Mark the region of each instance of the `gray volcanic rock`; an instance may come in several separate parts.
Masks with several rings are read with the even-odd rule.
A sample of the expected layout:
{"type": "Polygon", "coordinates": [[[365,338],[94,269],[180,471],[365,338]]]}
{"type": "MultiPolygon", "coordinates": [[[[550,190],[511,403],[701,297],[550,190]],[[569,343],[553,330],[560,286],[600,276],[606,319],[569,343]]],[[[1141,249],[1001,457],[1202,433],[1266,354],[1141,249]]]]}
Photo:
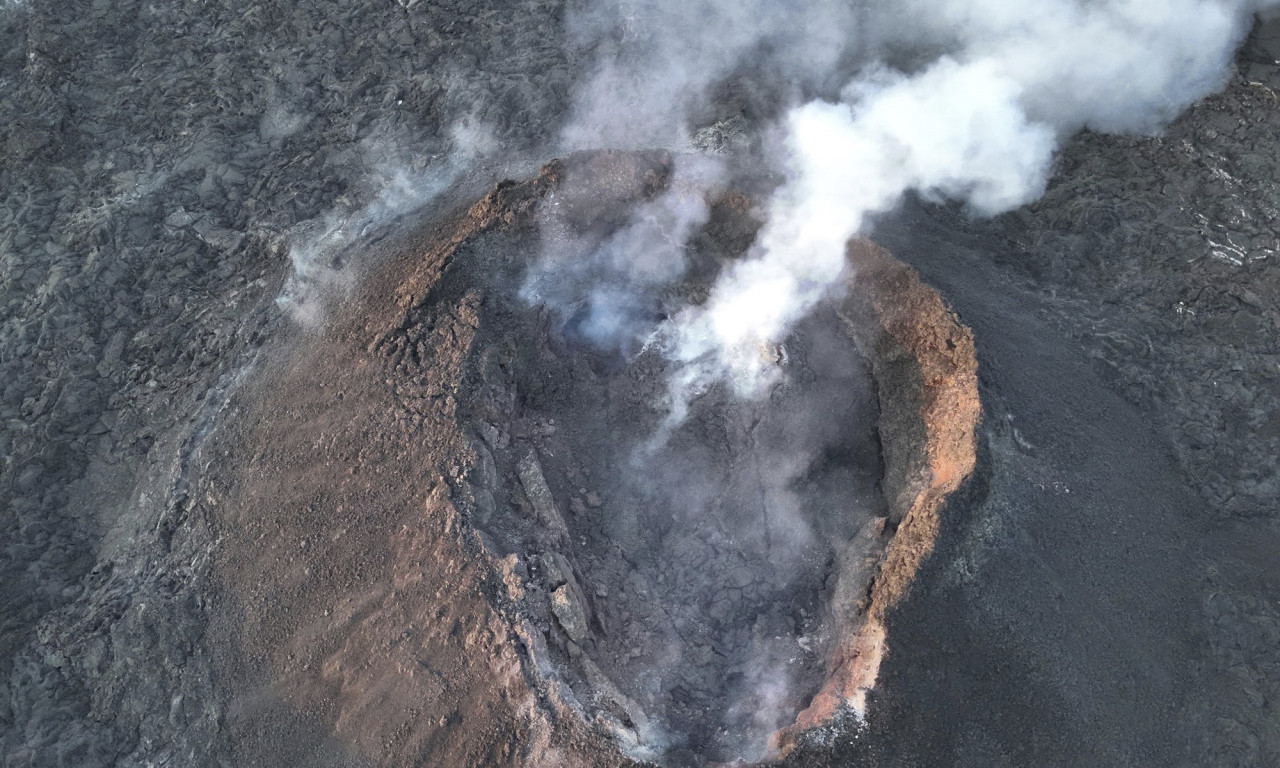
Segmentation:
{"type": "MultiPolygon", "coordinates": [[[[0,754],[5,765],[237,765],[229,731],[272,719],[274,699],[232,709],[213,668],[209,644],[210,557],[219,550],[216,436],[244,383],[277,365],[258,351],[279,335],[283,309],[273,301],[295,268],[340,269],[351,255],[310,247],[352,222],[381,223],[363,214],[403,167],[448,187],[450,154],[495,145],[502,153],[460,180],[470,190],[493,182],[496,164],[538,162],[565,109],[583,57],[563,40],[562,2],[165,3],[25,0],[0,6],[0,493],[0,754]]],[[[1161,137],[1079,136],[1064,149],[1047,196],[1031,207],[985,222],[923,204],[882,223],[881,237],[939,288],[976,332],[987,416],[978,476],[948,509],[937,554],[926,561],[921,582],[888,618],[893,644],[865,732],[839,730],[796,751],[796,765],[1271,765],[1280,762],[1280,661],[1276,513],[1280,508],[1280,352],[1279,179],[1277,33],[1274,24],[1255,30],[1227,90],[1192,108],[1161,137]]],[[[261,764],[338,765],[357,761],[318,721],[301,719],[288,743],[309,749],[256,755],[261,764]]],[[[707,149],[731,152],[749,127],[729,116],[698,134],[707,149]]],[[[587,516],[615,502],[591,487],[581,497],[587,516]]],[[[464,715],[432,711],[446,736],[464,715]]]]}
{"type": "MultiPolygon", "coordinates": [[[[1141,139],[1082,134],[1066,146],[1046,197],[1027,208],[989,221],[975,221],[954,210],[917,204],[880,222],[876,236],[941,290],[976,333],[985,413],[985,452],[969,497],[952,500],[937,553],[920,577],[916,594],[889,623],[891,650],[866,733],[837,750],[841,760],[858,765],[1268,765],[1280,758],[1280,731],[1269,703],[1280,691],[1280,652],[1270,640],[1278,623],[1275,514],[1280,508],[1280,439],[1275,435],[1280,274],[1275,248],[1280,155],[1275,154],[1277,62],[1261,50],[1275,25],[1256,29],[1229,88],[1187,111],[1163,136],[1141,139]]],[[[796,765],[827,765],[831,754],[824,748],[797,757],[796,765]]]]}
{"type": "Polygon", "coordinates": [[[289,248],[306,239],[306,221],[357,211],[380,190],[380,168],[426,168],[474,136],[455,128],[465,118],[491,132],[510,158],[541,140],[564,107],[570,74],[565,47],[557,43],[557,3],[523,4],[519,13],[478,13],[474,3],[427,3],[409,11],[393,3],[253,4],[54,3],[35,1],[0,5],[0,148],[0,297],[5,308],[0,333],[0,601],[0,752],[6,765],[102,765],[173,761],[194,765],[215,760],[220,711],[201,657],[205,559],[216,538],[192,509],[201,444],[280,311],[271,303],[290,269],[289,248]],[[529,71],[541,72],[537,87],[526,87],[529,71]]]}

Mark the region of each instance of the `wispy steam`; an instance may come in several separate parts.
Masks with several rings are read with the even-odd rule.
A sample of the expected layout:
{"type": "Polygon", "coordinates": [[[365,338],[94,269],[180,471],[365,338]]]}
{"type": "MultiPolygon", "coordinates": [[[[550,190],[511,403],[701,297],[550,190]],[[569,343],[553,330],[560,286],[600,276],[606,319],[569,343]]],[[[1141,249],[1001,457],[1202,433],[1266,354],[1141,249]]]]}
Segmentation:
{"type": "Polygon", "coordinates": [[[676,165],[665,191],[654,200],[635,206],[622,226],[597,232],[584,208],[590,208],[600,189],[600,180],[571,173],[561,188],[551,195],[542,209],[540,258],[527,277],[522,296],[532,303],[544,303],[559,309],[563,315],[572,319],[571,331],[598,348],[626,352],[654,327],[658,290],[682,280],[688,267],[687,241],[709,219],[708,194],[722,185],[726,171],[719,160],[709,157],[688,157],[676,165]]]}
{"type": "MultiPolygon", "coordinates": [[[[688,400],[723,380],[745,396],[762,394],[780,375],[781,341],[796,321],[843,284],[845,243],[856,234],[867,234],[869,216],[893,208],[906,193],[962,201],[977,215],[993,215],[1032,201],[1043,192],[1058,143],[1078,130],[1152,132],[1225,81],[1233,52],[1254,14],[1277,0],[885,0],[780,4],[766,0],[619,0],[591,4],[570,18],[571,37],[596,51],[594,71],[581,88],[561,140],[567,148],[661,147],[689,151],[699,128],[730,118],[744,125],[733,109],[780,115],[776,124],[759,125],[752,162],[779,169],[786,179],[769,200],[766,222],[748,256],[723,272],[706,303],[676,311],[651,338],[673,362],[671,412],[654,445],[685,419],[688,400]],[[724,94],[736,85],[751,91],[750,104],[724,94]]],[[[729,157],[715,174],[685,156],[676,169],[698,168],[604,243],[549,223],[546,247],[526,295],[583,315],[577,329],[599,345],[626,349],[653,329],[652,298],[658,288],[684,278],[685,241],[706,220],[705,195],[737,169],[729,157]]]]}
{"type": "MultiPolygon", "coordinates": [[[[606,239],[584,240],[554,227],[529,295],[585,314],[584,333],[597,343],[632,341],[643,330],[671,361],[670,412],[650,448],[663,444],[685,420],[694,397],[725,381],[744,397],[758,396],[780,377],[786,351],[780,345],[799,321],[844,284],[846,243],[869,230],[871,216],[894,208],[907,193],[964,203],[975,215],[993,215],[1033,201],[1044,191],[1058,145],[1078,130],[1151,133],[1226,81],[1232,56],[1255,14],[1280,0],[872,0],[865,2],[776,3],[769,0],[599,0],[576,15],[571,25],[581,44],[597,52],[594,74],[581,89],[562,139],[567,148],[665,148],[691,152],[697,130],[729,120],[755,126],[750,158],[723,159],[729,175],[765,166],[783,177],[767,203],[767,219],[746,256],[723,269],[706,301],[671,310],[663,323],[642,317],[657,287],[683,278],[685,242],[708,217],[702,188],[723,183],[724,175],[688,175],[606,239]],[[548,281],[555,289],[539,289],[538,274],[572,278],[548,281]]],[[[769,721],[789,682],[777,677],[753,679],[749,687],[769,721]]]]}
{"type": "Polygon", "coordinates": [[[570,40],[596,50],[594,71],[576,97],[574,111],[561,136],[566,149],[690,148],[693,129],[713,116],[713,90],[726,79],[740,73],[748,59],[754,71],[771,71],[770,85],[793,97],[830,77],[852,38],[856,5],[846,0],[813,0],[803,3],[780,3],[775,0],[607,0],[589,5],[570,18],[570,40]]]}
{"type": "Polygon", "coordinates": [[[905,47],[925,43],[942,51],[907,73],[874,64],[850,81],[837,101],[814,101],[792,109],[785,118],[788,180],[772,197],[767,222],[749,257],[722,276],[709,302],[678,317],[670,330],[675,359],[697,364],[683,378],[701,380],[711,375],[727,375],[743,393],[759,392],[776,370],[759,350],[783,339],[788,329],[837,285],[845,267],[844,247],[849,238],[865,230],[868,215],[894,207],[906,192],[965,201],[976,214],[995,214],[1034,200],[1045,188],[1053,154],[1060,140],[1083,127],[1104,131],[1151,131],[1224,82],[1232,54],[1259,3],[1221,0],[1129,0],[1009,2],[1005,0],[918,0],[894,4],[903,24],[889,44],[905,47]]]}
{"type": "Polygon", "coordinates": [[[363,147],[367,161],[372,167],[368,181],[377,191],[372,200],[358,207],[337,208],[319,220],[302,223],[291,238],[288,252],[294,270],[277,298],[277,304],[305,326],[320,321],[326,300],[349,289],[356,278],[347,257],[351,248],[406,214],[422,208],[447,189],[472,163],[489,156],[498,148],[487,127],[468,119],[457,122],[451,128],[452,152],[445,158],[424,168],[414,168],[399,155],[385,156],[385,146],[396,146],[398,142],[367,141],[363,147]]]}

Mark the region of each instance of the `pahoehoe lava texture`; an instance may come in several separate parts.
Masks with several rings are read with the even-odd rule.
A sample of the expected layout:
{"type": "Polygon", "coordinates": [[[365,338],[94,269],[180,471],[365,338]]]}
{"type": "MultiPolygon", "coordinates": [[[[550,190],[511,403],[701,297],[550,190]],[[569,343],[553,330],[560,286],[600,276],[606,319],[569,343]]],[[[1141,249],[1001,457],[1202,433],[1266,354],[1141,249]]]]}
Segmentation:
{"type": "MultiPolygon", "coordinates": [[[[292,267],[288,251],[326,218],[354,212],[380,194],[389,164],[432,176],[453,145],[450,128],[468,114],[494,128],[504,156],[555,133],[585,57],[562,38],[563,3],[383,2],[158,3],[26,0],[0,9],[0,144],[0,285],[4,298],[0,451],[0,762],[15,765],[328,765],[375,754],[389,763],[480,764],[618,762],[561,720],[550,751],[538,702],[507,648],[509,619],[486,608],[508,590],[446,503],[434,421],[404,414],[365,344],[375,333],[356,324],[323,339],[285,331],[273,300],[292,267]],[[211,587],[214,562],[241,597],[225,605],[211,587]],[[243,487],[246,460],[264,473],[259,488],[243,487]],[[418,440],[394,437],[403,423],[422,424],[418,440]],[[330,367],[329,387],[320,389],[308,368],[330,367]],[[245,653],[220,643],[243,630],[245,653]],[[291,681],[285,704],[271,682],[291,681]]],[[[1255,29],[1225,90],[1192,107],[1160,136],[1080,135],[1066,144],[1044,200],[985,223],[930,204],[879,226],[876,236],[954,303],[979,339],[984,407],[978,480],[959,492],[910,594],[886,616],[894,647],[881,669],[866,733],[798,748],[791,763],[816,766],[1271,766],[1280,761],[1277,538],[1280,432],[1276,359],[1280,353],[1279,154],[1280,33],[1274,20],[1255,29]]]]}

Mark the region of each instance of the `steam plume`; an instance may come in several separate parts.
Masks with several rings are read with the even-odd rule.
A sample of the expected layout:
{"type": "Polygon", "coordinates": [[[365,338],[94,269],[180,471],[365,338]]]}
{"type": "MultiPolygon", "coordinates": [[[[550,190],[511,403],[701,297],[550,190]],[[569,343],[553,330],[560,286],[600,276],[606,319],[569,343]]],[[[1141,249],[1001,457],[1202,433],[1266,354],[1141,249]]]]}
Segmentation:
{"type": "Polygon", "coordinates": [[[724,79],[741,73],[743,62],[750,59],[755,69],[773,73],[772,82],[805,89],[830,77],[849,44],[857,6],[847,0],[810,0],[804,3],[780,3],[775,0],[606,0],[589,5],[570,18],[570,40],[598,51],[594,71],[577,94],[573,114],[561,137],[566,149],[689,148],[696,123],[708,119],[714,90],[724,79]]]}
{"type": "Polygon", "coordinates": [[[687,158],[676,166],[665,192],[656,199],[635,209],[621,229],[603,236],[576,230],[572,212],[577,199],[595,194],[592,179],[571,178],[547,201],[541,223],[542,245],[539,260],[526,279],[522,294],[531,303],[546,303],[578,318],[574,331],[599,348],[628,352],[632,342],[651,331],[655,291],[682,279],[687,269],[686,242],[708,219],[707,193],[723,185],[724,165],[715,158],[687,158]]]}
{"type": "Polygon", "coordinates": [[[1112,132],[1153,132],[1197,99],[1221,86],[1252,14],[1275,3],[1249,0],[918,0],[862,4],[822,3],[785,11],[735,3],[652,1],[613,5],[627,37],[649,42],[599,65],[598,76],[583,92],[566,137],[571,143],[591,139],[623,144],[661,140],[679,148],[689,144],[690,119],[718,81],[747,66],[749,54],[783,45],[797,46],[790,54],[767,59],[784,77],[820,97],[791,107],[783,120],[785,181],[770,200],[767,222],[748,257],[723,274],[705,305],[682,312],[662,331],[670,357],[685,364],[673,383],[673,419],[679,420],[682,399],[714,379],[728,377],[742,394],[759,393],[776,373],[764,350],[781,340],[793,324],[833,290],[844,272],[844,243],[867,228],[869,215],[892,208],[911,190],[930,198],[960,200],[978,215],[993,215],[1032,201],[1043,192],[1057,144],[1081,128],[1112,132]],[[822,95],[824,70],[845,61],[859,68],[838,93],[822,95]],[[821,27],[813,42],[799,33],[821,27]],[[637,112],[651,119],[631,122],[637,112]],[[844,44],[857,39],[862,51],[844,44]]]}
{"type": "MultiPolygon", "coordinates": [[[[1077,130],[1154,133],[1189,104],[1220,87],[1252,16],[1280,0],[882,0],[786,4],[760,0],[617,0],[592,4],[573,22],[576,33],[600,53],[594,75],[581,90],[562,139],[567,148],[696,147],[696,132],[740,109],[767,124],[747,145],[784,179],[768,200],[765,223],[747,255],[721,272],[706,302],[676,312],[647,337],[671,360],[670,411],[644,453],[653,454],[686,419],[693,398],[725,380],[743,397],[760,396],[781,374],[781,342],[801,319],[843,284],[846,242],[869,231],[873,215],[893,209],[907,193],[964,203],[975,215],[994,215],[1033,201],[1045,190],[1056,148],[1077,130]],[[738,81],[751,84],[754,103],[726,103],[725,92],[738,81]],[[778,103],[760,105],[760,93],[778,103]]],[[[629,255],[620,262],[617,244],[591,245],[578,274],[605,274],[609,279],[576,283],[595,316],[609,318],[628,305],[628,297],[683,276],[680,244],[634,221],[617,238],[629,255]],[[634,279],[617,268],[640,253],[656,254],[669,269],[634,279]]],[[[791,682],[784,675],[754,675],[745,685],[768,730],[777,724],[769,703],[780,701],[791,682]]],[[[706,218],[705,207],[679,208],[666,199],[656,206],[682,225],[662,230],[688,238],[706,218]]],[[[601,321],[596,339],[632,337],[641,331],[636,324],[601,321]]],[[[761,669],[778,669],[765,653],[761,669]]]]}

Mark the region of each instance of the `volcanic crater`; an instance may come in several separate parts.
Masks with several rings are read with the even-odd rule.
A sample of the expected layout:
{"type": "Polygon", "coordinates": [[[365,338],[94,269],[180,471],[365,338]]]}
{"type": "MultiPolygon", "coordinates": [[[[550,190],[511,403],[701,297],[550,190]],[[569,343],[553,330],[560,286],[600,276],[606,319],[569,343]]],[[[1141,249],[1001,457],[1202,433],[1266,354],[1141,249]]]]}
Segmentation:
{"type": "MultiPolygon", "coordinates": [[[[270,388],[237,439],[258,458],[233,493],[232,510],[268,504],[296,509],[274,516],[273,542],[288,528],[303,541],[287,557],[263,542],[262,519],[226,520],[230,533],[258,543],[224,562],[224,582],[240,612],[220,626],[258,667],[236,659],[240,674],[272,675],[296,706],[311,701],[358,752],[422,754],[413,736],[439,690],[476,685],[476,718],[496,722],[474,679],[500,679],[504,702],[521,692],[546,719],[635,758],[673,766],[753,762],[777,757],[842,713],[860,711],[886,648],[884,613],[904,592],[932,544],[942,500],[972,471],[978,403],[972,338],[936,294],[886,251],[866,241],[851,242],[849,291],[798,324],[783,343],[759,351],[781,374],[765,397],[742,400],[723,384],[697,392],[682,423],[664,434],[672,364],[657,345],[600,346],[584,330],[576,307],[531,305],[520,292],[549,214],[583,238],[624,227],[629,211],[667,188],[674,160],[665,153],[583,153],[551,163],[529,181],[502,183],[471,208],[432,223],[402,241],[270,388]],[[432,631],[456,637],[466,664],[420,657],[427,640],[400,654],[385,650],[432,631]],[[361,568],[335,572],[334,562],[359,562],[361,568]]],[[[719,268],[744,254],[759,226],[750,197],[722,191],[692,246],[687,278],[642,313],[655,330],[669,313],[704,296],[719,268]]],[[[456,708],[438,721],[458,720],[449,736],[460,761],[495,754],[456,708]]]]}

